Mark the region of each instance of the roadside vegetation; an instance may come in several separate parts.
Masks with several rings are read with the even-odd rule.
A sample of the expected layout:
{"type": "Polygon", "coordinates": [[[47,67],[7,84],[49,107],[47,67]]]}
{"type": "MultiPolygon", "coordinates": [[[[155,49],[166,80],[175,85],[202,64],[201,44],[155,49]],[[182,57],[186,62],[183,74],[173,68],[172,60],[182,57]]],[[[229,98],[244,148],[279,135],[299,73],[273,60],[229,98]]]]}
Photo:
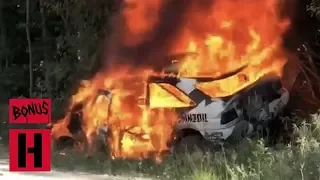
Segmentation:
{"type": "MultiPolygon", "coordinates": [[[[89,159],[85,158],[85,153],[75,150],[66,150],[62,152],[53,151],[52,159],[54,168],[61,171],[76,171],[100,174],[121,175],[127,177],[145,177],[155,179],[168,179],[211,180],[267,180],[271,179],[276,180],[306,180],[319,179],[320,175],[320,112],[305,119],[295,119],[294,129],[290,137],[290,142],[286,143],[279,143],[268,147],[268,137],[264,138],[246,139],[233,147],[225,147],[222,151],[213,153],[207,153],[197,152],[190,154],[182,154],[174,156],[169,155],[164,158],[162,163],[157,164],[152,160],[111,160],[109,156],[102,152],[95,153],[93,157],[89,159]]],[[[7,144],[8,123],[2,122],[0,132],[1,144],[7,144]]],[[[2,109],[1,117],[7,119],[7,113],[2,109]]]]}
{"type": "Polygon", "coordinates": [[[95,173],[105,173],[115,175],[122,175],[130,177],[145,177],[157,179],[168,179],[213,180],[267,180],[271,179],[276,180],[306,180],[319,179],[320,175],[320,114],[315,114],[305,121],[300,121],[300,125],[294,125],[294,131],[291,137],[291,143],[280,143],[268,147],[266,144],[267,138],[261,139],[247,139],[243,141],[235,147],[225,147],[221,152],[209,153],[196,152],[191,154],[183,154],[164,157],[163,162],[159,164],[155,164],[153,160],[145,160],[141,161],[133,160],[112,160],[105,154],[97,152],[91,159],[84,158],[84,153],[73,150],[66,151],[62,154],[54,151],[53,159],[54,167],[63,170],[68,170],[87,171],[95,173]]]}

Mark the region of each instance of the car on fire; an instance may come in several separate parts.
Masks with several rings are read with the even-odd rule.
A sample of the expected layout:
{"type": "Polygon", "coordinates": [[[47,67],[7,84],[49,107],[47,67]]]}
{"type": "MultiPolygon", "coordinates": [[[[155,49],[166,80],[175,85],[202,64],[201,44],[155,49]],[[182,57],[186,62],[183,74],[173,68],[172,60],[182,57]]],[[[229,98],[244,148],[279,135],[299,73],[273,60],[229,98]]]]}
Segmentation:
{"type": "MultiPolygon", "coordinates": [[[[280,78],[267,75],[259,79],[254,83],[237,92],[227,96],[212,97],[205,92],[197,88],[197,84],[217,81],[234,76],[246,76],[240,72],[245,66],[233,72],[217,78],[205,77],[181,77],[169,75],[167,76],[150,76],[148,79],[146,97],[141,98],[145,101],[142,104],[152,108],[162,108],[161,104],[152,104],[152,88],[158,88],[177,98],[178,101],[183,101],[184,105],[178,103],[171,105],[175,110],[178,115],[179,119],[175,125],[171,140],[168,142],[171,152],[194,151],[195,144],[198,148],[209,150],[215,148],[217,144],[227,141],[238,141],[242,138],[249,137],[265,129],[271,121],[275,120],[282,112],[289,100],[289,92],[282,86],[280,78]]],[[[167,72],[169,74],[173,72],[171,68],[176,64],[174,62],[167,72]]],[[[99,130],[105,133],[108,128],[104,127],[99,130]]],[[[113,97],[108,94],[111,99],[113,97]]],[[[167,105],[162,107],[169,107],[167,105]]]]}
{"type": "MultiPolygon", "coordinates": [[[[215,78],[211,77],[187,77],[174,75],[179,64],[175,61],[167,68],[166,75],[162,76],[149,75],[146,85],[146,96],[141,98],[142,105],[148,108],[173,108],[178,116],[178,121],[175,123],[172,136],[168,143],[171,152],[193,151],[195,146],[201,149],[211,150],[218,143],[229,141],[238,141],[242,138],[249,137],[266,128],[270,122],[276,119],[282,112],[289,100],[289,92],[282,86],[280,78],[276,76],[268,75],[262,77],[253,83],[231,94],[225,94],[221,93],[214,97],[204,90],[198,88],[198,85],[204,83],[217,83],[221,80],[237,76],[245,81],[247,76],[241,72],[247,67],[242,67],[233,72],[215,78]],[[158,102],[153,102],[153,88],[157,88],[157,92],[162,91],[168,95],[176,98],[177,103],[169,102],[165,105],[158,102]]],[[[106,143],[106,135],[110,131],[108,126],[100,126],[98,132],[106,143]]],[[[111,100],[114,96],[106,90],[101,90],[102,94],[111,100]]],[[[166,103],[166,101],[161,102],[166,103]]]]}
{"type": "MultiPolygon", "coordinates": [[[[239,91],[229,96],[212,97],[195,87],[200,83],[213,82],[217,81],[221,78],[229,78],[226,76],[218,79],[197,77],[149,77],[149,84],[157,84],[165,89],[164,84],[172,87],[181,92],[190,98],[191,105],[186,107],[176,108],[176,110],[179,115],[179,120],[174,129],[174,137],[170,143],[171,151],[178,152],[188,150],[193,150],[194,144],[201,148],[214,148],[208,144],[213,144],[228,141],[238,140],[242,138],[249,137],[265,129],[271,121],[276,119],[283,111],[289,100],[289,92],[282,86],[280,78],[272,76],[265,76],[261,78],[254,83],[239,91]]],[[[241,76],[240,70],[229,76],[241,76]]]]}

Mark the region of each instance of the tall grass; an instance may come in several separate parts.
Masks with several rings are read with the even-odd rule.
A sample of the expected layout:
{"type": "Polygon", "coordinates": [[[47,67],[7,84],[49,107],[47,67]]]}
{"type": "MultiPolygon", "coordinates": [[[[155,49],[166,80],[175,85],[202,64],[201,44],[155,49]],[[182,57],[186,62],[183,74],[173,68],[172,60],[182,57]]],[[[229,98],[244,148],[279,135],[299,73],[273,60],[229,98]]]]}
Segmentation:
{"type": "MultiPolygon", "coordinates": [[[[110,160],[106,154],[98,153],[90,159],[85,158],[84,153],[71,150],[65,156],[61,155],[57,152],[53,153],[53,167],[60,170],[69,170],[84,171],[98,173],[104,173],[116,175],[139,176],[147,176],[156,179],[199,180],[270,180],[307,180],[320,179],[320,114],[316,114],[307,119],[298,125],[295,125],[291,143],[279,144],[267,147],[264,139],[249,139],[243,140],[240,144],[235,147],[224,147],[222,152],[208,153],[197,152],[190,154],[183,154],[165,157],[162,164],[156,164],[149,160],[138,161],[134,160],[110,160]]],[[[9,126],[7,122],[8,111],[7,106],[3,106],[1,109],[0,132],[1,142],[6,144],[9,126]]]]}
{"type": "Polygon", "coordinates": [[[287,144],[278,144],[270,147],[266,147],[264,139],[246,139],[234,148],[223,148],[222,152],[208,153],[197,152],[190,154],[183,154],[166,157],[161,164],[154,164],[153,161],[146,160],[142,161],[126,160],[109,160],[106,155],[98,154],[91,159],[87,160],[81,153],[70,152],[65,156],[60,156],[55,153],[54,164],[56,168],[71,169],[78,169],[90,171],[97,173],[106,173],[115,175],[146,176],[156,179],[201,180],[292,180],[307,180],[320,179],[320,114],[314,114],[308,121],[309,123],[304,122],[294,127],[294,131],[292,135],[292,142],[287,144]]]}

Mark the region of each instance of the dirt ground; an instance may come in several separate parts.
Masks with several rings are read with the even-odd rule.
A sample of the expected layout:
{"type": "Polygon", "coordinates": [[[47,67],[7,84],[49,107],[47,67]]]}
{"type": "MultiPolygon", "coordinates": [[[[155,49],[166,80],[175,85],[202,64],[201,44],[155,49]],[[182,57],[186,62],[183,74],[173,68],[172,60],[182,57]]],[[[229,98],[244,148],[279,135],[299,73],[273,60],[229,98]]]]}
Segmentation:
{"type": "Polygon", "coordinates": [[[0,145],[0,179],[3,180],[11,179],[16,178],[22,178],[25,180],[56,180],[60,179],[77,180],[86,180],[90,179],[99,180],[150,180],[152,179],[144,178],[127,177],[123,176],[114,176],[106,174],[98,174],[82,172],[78,170],[75,169],[71,171],[63,171],[63,172],[60,170],[54,169],[50,172],[32,173],[27,173],[9,172],[8,167],[9,169],[8,149],[5,145],[1,144],[0,145]]]}

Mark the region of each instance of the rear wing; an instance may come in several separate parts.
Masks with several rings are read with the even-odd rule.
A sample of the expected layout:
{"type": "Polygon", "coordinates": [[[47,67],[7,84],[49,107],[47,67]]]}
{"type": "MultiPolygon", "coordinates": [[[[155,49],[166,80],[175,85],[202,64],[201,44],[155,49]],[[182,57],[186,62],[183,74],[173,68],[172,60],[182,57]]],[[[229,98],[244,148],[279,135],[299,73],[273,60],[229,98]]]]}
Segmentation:
{"type": "Polygon", "coordinates": [[[199,103],[204,100],[211,101],[211,97],[210,97],[199,90],[195,88],[196,84],[206,82],[211,82],[227,78],[236,74],[242,71],[246,66],[244,66],[239,68],[232,72],[224,74],[218,77],[179,77],[175,75],[155,76],[156,75],[149,76],[145,87],[146,95],[145,99],[141,98],[146,105],[151,108],[172,108],[195,107],[199,103]]]}
{"type": "Polygon", "coordinates": [[[146,92],[145,99],[145,104],[150,108],[183,108],[192,107],[196,106],[196,103],[184,92],[175,86],[178,82],[179,84],[179,78],[175,77],[162,77],[150,76],[146,84],[145,91],[146,92]]]}

